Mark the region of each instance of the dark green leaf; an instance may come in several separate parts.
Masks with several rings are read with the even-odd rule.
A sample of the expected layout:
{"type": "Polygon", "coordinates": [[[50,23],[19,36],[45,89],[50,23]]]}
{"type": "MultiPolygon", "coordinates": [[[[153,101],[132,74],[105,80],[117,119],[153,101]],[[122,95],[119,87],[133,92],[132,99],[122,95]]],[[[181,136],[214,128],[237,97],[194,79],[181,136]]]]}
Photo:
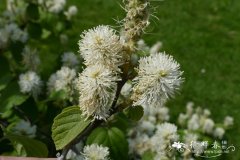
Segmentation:
{"type": "Polygon", "coordinates": [[[129,128],[129,122],[128,118],[124,113],[120,112],[120,113],[115,114],[113,119],[110,121],[109,122],[110,126],[119,128],[120,129],[126,133],[128,128],[129,128]]]}
{"type": "Polygon", "coordinates": [[[5,75],[1,77],[0,78],[0,91],[4,89],[5,87],[6,89],[6,87],[11,80],[12,79],[12,75],[10,73],[5,75]]]}
{"type": "Polygon", "coordinates": [[[74,106],[72,107],[68,107],[63,110],[59,115],[55,117],[54,122],[52,128],[52,137],[56,146],[57,151],[58,150],[62,149],[68,144],[75,138],[89,125],[91,121],[82,117],[80,109],[78,106],[74,106]]]}
{"type": "Polygon", "coordinates": [[[9,134],[8,133],[5,137],[10,140],[13,144],[18,143],[22,144],[27,154],[27,156],[32,157],[47,157],[48,155],[48,150],[45,144],[37,140],[33,139],[23,136],[9,134]]]}
{"type": "Polygon", "coordinates": [[[137,121],[141,119],[144,113],[143,107],[139,106],[133,106],[135,107],[132,106],[128,107],[125,111],[125,112],[128,118],[134,121],[137,121]]]}
{"type": "Polygon", "coordinates": [[[26,10],[26,17],[30,20],[31,20],[35,21],[39,19],[39,14],[38,5],[31,3],[29,3],[26,10]]]}
{"type": "Polygon", "coordinates": [[[38,23],[31,22],[29,23],[27,29],[28,27],[28,33],[31,35],[29,36],[36,39],[41,37],[42,33],[42,29],[40,24],[38,23]]]}
{"type": "Polygon", "coordinates": [[[28,99],[30,97],[27,95],[23,95],[25,94],[20,93],[18,85],[16,81],[13,82],[12,82],[1,92],[0,101],[0,108],[1,116],[2,118],[6,118],[11,113],[11,109],[12,107],[20,105],[28,99]]]}

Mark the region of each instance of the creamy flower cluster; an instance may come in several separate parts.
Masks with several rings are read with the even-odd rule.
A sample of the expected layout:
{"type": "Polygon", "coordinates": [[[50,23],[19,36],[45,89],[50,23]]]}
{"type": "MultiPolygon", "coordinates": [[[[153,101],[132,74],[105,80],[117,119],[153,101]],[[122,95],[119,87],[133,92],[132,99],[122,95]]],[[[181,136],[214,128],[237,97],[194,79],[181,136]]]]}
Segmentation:
{"type": "Polygon", "coordinates": [[[36,73],[32,71],[29,71],[25,73],[20,75],[19,78],[19,79],[18,83],[20,87],[20,91],[23,93],[29,93],[33,95],[35,97],[40,94],[41,90],[41,88],[43,84],[40,78],[36,73]]]}
{"type": "Polygon", "coordinates": [[[165,155],[166,157],[165,151],[166,153],[170,141],[176,140],[179,137],[176,133],[177,128],[174,124],[166,123],[169,119],[168,107],[154,108],[150,110],[149,111],[149,107],[147,107],[142,118],[138,123],[136,127],[132,128],[128,133],[129,138],[128,139],[129,144],[130,154],[142,156],[145,152],[149,151],[153,152],[156,154],[155,159],[157,159],[159,156],[163,158],[165,155]]]}
{"type": "Polygon", "coordinates": [[[122,45],[119,37],[114,30],[107,26],[102,25],[89,30],[84,32],[81,36],[81,40],[79,42],[79,49],[82,56],[84,60],[84,63],[87,67],[79,76],[77,84],[80,95],[79,101],[79,105],[84,115],[88,117],[92,116],[96,119],[105,119],[109,116],[109,112],[116,93],[117,83],[120,79],[118,74],[120,70],[119,67],[123,62],[121,51],[122,51],[122,45]]]}
{"type": "Polygon", "coordinates": [[[13,41],[14,42],[19,41],[23,43],[25,43],[28,39],[28,34],[25,30],[21,30],[17,25],[16,23],[10,23],[6,25],[2,28],[0,28],[0,49],[7,47],[7,46],[9,42],[9,41],[13,41]]]}
{"type": "Polygon", "coordinates": [[[82,153],[84,157],[84,160],[108,160],[109,158],[109,148],[107,147],[103,147],[102,145],[92,144],[90,145],[88,145],[83,148],[83,153],[82,153]]]}
{"type": "Polygon", "coordinates": [[[67,67],[63,66],[62,68],[55,73],[51,75],[49,79],[47,84],[48,86],[48,92],[51,93],[53,91],[57,91],[64,90],[66,93],[71,94],[74,80],[75,80],[76,76],[76,71],[67,67]]]}
{"type": "Polygon", "coordinates": [[[65,66],[71,68],[77,69],[79,64],[79,61],[77,55],[76,55],[72,52],[63,52],[65,53],[61,56],[61,60],[63,64],[63,66],[65,66]]]}
{"type": "Polygon", "coordinates": [[[217,138],[221,139],[223,136],[225,132],[225,127],[226,129],[229,128],[232,124],[233,126],[233,118],[229,116],[225,117],[223,125],[223,127],[218,127],[214,121],[209,117],[211,114],[211,112],[207,109],[203,109],[199,107],[194,110],[193,108],[194,104],[191,102],[189,102],[186,107],[187,111],[184,115],[184,113],[180,113],[178,119],[178,123],[182,126],[187,126],[188,130],[193,131],[200,131],[203,133],[204,133],[215,136],[217,138]]]}
{"type": "MultiPolygon", "coordinates": [[[[101,145],[96,144],[86,145],[84,146],[83,142],[81,141],[74,146],[74,150],[69,150],[69,151],[66,157],[67,160],[109,160],[109,153],[110,155],[109,148],[107,147],[105,147],[101,145]],[[75,152],[77,151],[78,153],[75,152]]],[[[63,156],[62,156],[58,158],[59,160],[63,159],[63,156]]]]}
{"type": "Polygon", "coordinates": [[[68,10],[64,12],[64,14],[68,20],[72,20],[70,19],[77,14],[78,10],[76,6],[69,6],[68,10]]]}
{"type": "Polygon", "coordinates": [[[134,105],[139,105],[156,106],[154,107],[160,106],[165,103],[168,98],[173,96],[175,92],[180,86],[183,81],[181,77],[182,73],[184,73],[179,70],[180,69],[180,65],[173,59],[173,57],[164,53],[156,53],[158,54],[149,55],[151,56],[147,57],[140,58],[139,63],[139,67],[137,68],[138,76],[133,80],[136,84],[133,89],[133,93],[132,98],[134,102],[133,106],[134,105]]]}
{"type": "Polygon", "coordinates": [[[168,148],[175,142],[183,142],[191,150],[184,150],[181,156],[184,159],[191,159],[193,154],[201,155],[207,147],[207,145],[203,145],[203,137],[209,136],[212,137],[213,141],[217,138],[221,139],[225,132],[225,130],[233,125],[233,118],[229,116],[225,117],[223,124],[217,124],[210,118],[211,112],[208,110],[199,108],[195,109],[193,108],[194,104],[191,102],[189,102],[186,107],[186,113],[180,113],[178,121],[180,124],[178,127],[174,124],[168,123],[169,117],[168,108],[164,107],[158,108],[151,108],[148,106],[144,106],[144,115],[134,128],[131,128],[128,132],[128,138],[130,154],[134,157],[139,157],[143,156],[146,152],[150,152],[154,154],[154,159],[164,159],[169,160],[173,159],[177,155],[173,152],[174,148],[168,148]],[[198,118],[194,123],[189,121],[196,114],[198,118]],[[192,130],[195,126],[189,126],[189,122],[192,125],[200,126],[197,130],[192,130]],[[178,129],[180,134],[177,133],[177,127],[178,129]],[[215,127],[217,126],[224,126],[222,127],[215,127]]]}
{"type": "Polygon", "coordinates": [[[81,39],[79,42],[79,46],[80,52],[85,61],[84,60],[85,65],[89,66],[90,65],[101,64],[113,70],[118,70],[118,68],[123,62],[122,56],[123,55],[119,54],[122,50],[122,46],[119,35],[116,35],[116,31],[107,26],[100,25],[92,29],[90,29],[86,31],[81,35],[81,39]]]}
{"type": "Polygon", "coordinates": [[[229,116],[226,116],[224,120],[223,124],[218,124],[215,122],[210,118],[211,112],[207,109],[203,109],[200,107],[195,108],[197,109],[192,108],[194,107],[194,103],[192,102],[188,102],[186,106],[186,113],[180,113],[178,117],[178,122],[181,127],[184,128],[184,133],[183,138],[186,145],[191,146],[192,146],[192,150],[191,151],[187,150],[182,154],[185,158],[191,158],[192,153],[199,155],[203,153],[206,148],[200,141],[201,139],[201,135],[207,135],[211,136],[215,138],[222,139],[225,133],[225,130],[232,126],[233,124],[233,118],[229,116]]]}
{"type": "Polygon", "coordinates": [[[45,5],[47,8],[49,12],[55,13],[59,13],[64,10],[64,8],[66,4],[66,0],[49,0],[43,1],[45,0],[39,0],[39,4],[41,4],[45,3],[45,5]]]}
{"type": "Polygon", "coordinates": [[[35,125],[31,125],[29,121],[21,120],[19,122],[14,125],[11,129],[12,132],[18,135],[26,136],[32,138],[34,138],[36,136],[37,126],[35,125]]]}

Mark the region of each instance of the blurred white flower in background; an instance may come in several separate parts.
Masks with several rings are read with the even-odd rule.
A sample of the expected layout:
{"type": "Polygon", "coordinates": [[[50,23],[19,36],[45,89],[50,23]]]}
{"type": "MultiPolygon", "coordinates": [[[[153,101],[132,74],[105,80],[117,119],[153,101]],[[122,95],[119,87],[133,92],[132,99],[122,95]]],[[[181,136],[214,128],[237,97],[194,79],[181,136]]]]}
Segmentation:
{"type": "Polygon", "coordinates": [[[223,128],[219,127],[218,127],[213,131],[213,135],[217,138],[222,139],[224,134],[225,134],[225,130],[223,128]]]}
{"type": "Polygon", "coordinates": [[[20,87],[20,91],[23,93],[30,93],[34,96],[36,96],[40,94],[41,90],[41,88],[43,84],[40,78],[36,73],[32,71],[29,71],[23,74],[20,74],[18,83],[20,87]]]}
{"type": "Polygon", "coordinates": [[[17,124],[15,124],[11,130],[16,134],[21,135],[27,136],[31,138],[34,138],[36,136],[36,132],[37,128],[36,125],[31,125],[30,122],[24,120],[20,120],[17,124]]]}
{"type": "Polygon", "coordinates": [[[140,51],[144,52],[148,52],[150,48],[149,48],[143,39],[140,39],[137,43],[137,49],[140,51]]]}
{"type": "Polygon", "coordinates": [[[77,14],[78,10],[76,6],[70,6],[67,11],[64,12],[64,15],[68,18],[66,19],[71,20],[71,18],[77,14]]]}
{"type": "Polygon", "coordinates": [[[61,60],[63,64],[63,66],[64,66],[77,69],[79,64],[79,61],[77,56],[72,52],[66,52],[61,56],[61,60]]]}
{"type": "Polygon", "coordinates": [[[18,41],[23,42],[21,43],[25,43],[28,39],[28,34],[27,32],[20,29],[17,24],[13,23],[11,23],[5,26],[5,31],[9,34],[10,38],[13,42],[18,41]]]}
{"type": "Polygon", "coordinates": [[[149,54],[155,54],[159,52],[159,51],[162,47],[162,42],[159,41],[157,42],[151,47],[149,52],[151,53],[149,54]]]}
{"type": "MultiPolygon", "coordinates": [[[[66,0],[47,0],[45,3],[46,6],[49,12],[55,13],[59,13],[59,12],[63,11],[66,3],[66,0]]],[[[42,3],[40,0],[39,3],[42,3]]]]}
{"type": "Polygon", "coordinates": [[[37,71],[37,69],[40,64],[40,59],[38,55],[38,53],[36,49],[32,49],[28,46],[25,46],[25,47],[22,53],[23,60],[22,61],[26,68],[33,71],[37,71]]]}
{"type": "Polygon", "coordinates": [[[71,93],[72,89],[72,85],[74,80],[76,77],[76,71],[67,67],[60,67],[62,68],[55,73],[51,75],[49,79],[47,84],[48,86],[48,92],[51,93],[53,91],[58,91],[63,90],[68,93],[71,93]]]}
{"type": "Polygon", "coordinates": [[[82,155],[83,153],[84,157],[84,160],[105,160],[109,159],[109,148],[107,147],[103,147],[102,145],[92,144],[93,145],[88,145],[84,147],[82,155]]]}
{"type": "Polygon", "coordinates": [[[229,116],[226,116],[224,120],[224,125],[225,127],[229,127],[233,125],[234,121],[233,117],[229,116]]]}
{"type": "Polygon", "coordinates": [[[211,134],[215,125],[214,121],[212,119],[208,118],[206,119],[205,120],[203,126],[203,132],[206,133],[211,134]]]}

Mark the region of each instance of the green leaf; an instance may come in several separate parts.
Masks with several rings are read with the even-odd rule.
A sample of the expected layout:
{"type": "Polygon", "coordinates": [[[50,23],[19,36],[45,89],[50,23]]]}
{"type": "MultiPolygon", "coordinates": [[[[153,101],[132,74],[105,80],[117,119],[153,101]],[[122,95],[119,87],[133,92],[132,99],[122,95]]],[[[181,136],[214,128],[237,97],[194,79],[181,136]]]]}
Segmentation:
{"type": "Polygon", "coordinates": [[[128,158],[128,143],[124,134],[121,130],[115,127],[109,128],[99,127],[92,131],[92,132],[87,139],[87,143],[88,145],[93,144],[97,144],[109,147],[110,153],[111,158],[115,160],[129,159],[128,158]]]}
{"type": "Polygon", "coordinates": [[[39,15],[38,5],[31,3],[29,3],[26,10],[26,17],[30,20],[34,20],[34,21],[38,20],[40,16],[39,15]]]}
{"type": "Polygon", "coordinates": [[[16,135],[10,134],[6,134],[8,135],[4,136],[12,142],[12,144],[20,143],[23,147],[27,155],[27,156],[32,157],[47,157],[48,155],[48,150],[45,144],[37,140],[33,139],[23,136],[16,135]]]}
{"type": "Polygon", "coordinates": [[[141,119],[144,113],[144,110],[142,106],[133,106],[135,107],[132,106],[128,107],[125,111],[125,112],[128,118],[134,121],[137,121],[141,119]]]}
{"type": "Polygon", "coordinates": [[[7,74],[1,77],[0,80],[0,91],[4,89],[12,79],[12,75],[10,74],[11,73],[7,74]]]}
{"type": "Polygon", "coordinates": [[[125,133],[127,133],[127,131],[130,126],[129,120],[127,116],[122,112],[117,113],[115,114],[113,119],[110,121],[109,120],[109,125],[113,127],[116,127],[123,131],[125,133]]]}
{"type": "Polygon", "coordinates": [[[75,138],[89,125],[91,121],[82,117],[81,112],[78,106],[71,106],[73,107],[68,107],[63,110],[59,115],[55,117],[54,122],[52,128],[52,137],[54,141],[57,150],[63,149],[67,144],[68,144],[75,138]]]}
{"type": "Polygon", "coordinates": [[[16,81],[13,81],[15,82],[11,82],[1,93],[0,100],[0,109],[1,117],[4,118],[8,117],[11,112],[12,107],[20,105],[28,99],[30,97],[27,95],[23,95],[25,94],[20,93],[18,85],[16,81]]]}

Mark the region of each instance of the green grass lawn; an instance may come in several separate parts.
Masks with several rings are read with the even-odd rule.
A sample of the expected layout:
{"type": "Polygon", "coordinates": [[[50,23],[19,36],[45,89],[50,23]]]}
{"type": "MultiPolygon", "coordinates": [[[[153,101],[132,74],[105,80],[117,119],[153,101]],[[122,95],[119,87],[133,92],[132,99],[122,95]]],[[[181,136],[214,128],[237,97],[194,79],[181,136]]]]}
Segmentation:
{"type": "MultiPolygon", "coordinates": [[[[152,17],[151,26],[143,37],[149,45],[159,40],[163,42],[163,49],[168,53],[172,54],[181,65],[184,72],[185,82],[179,95],[168,103],[173,118],[177,116],[179,112],[184,111],[186,102],[193,101],[197,105],[208,108],[212,111],[213,119],[217,122],[221,122],[226,115],[234,116],[235,121],[234,128],[226,133],[229,138],[228,143],[236,145],[236,151],[222,158],[224,159],[235,160],[240,160],[240,152],[239,148],[240,144],[240,120],[239,122],[240,111],[239,107],[240,101],[240,77],[239,73],[240,65],[240,4],[239,0],[194,0],[166,0],[164,1],[154,2],[153,7],[157,6],[154,15],[160,19],[152,17]],[[206,71],[203,75],[200,69],[205,69],[206,71]]],[[[78,17],[75,23],[74,31],[72,41],[72,47],[77,50],[77,43],[80,33],[85,29],[101,24],[107,24],[119,27],[115,24],[115,20],[124,18],[124,12],[120,7],[118,1],[110,0],[69,0],[69,2],[78,5],[79,9],[78,17]]]]}

